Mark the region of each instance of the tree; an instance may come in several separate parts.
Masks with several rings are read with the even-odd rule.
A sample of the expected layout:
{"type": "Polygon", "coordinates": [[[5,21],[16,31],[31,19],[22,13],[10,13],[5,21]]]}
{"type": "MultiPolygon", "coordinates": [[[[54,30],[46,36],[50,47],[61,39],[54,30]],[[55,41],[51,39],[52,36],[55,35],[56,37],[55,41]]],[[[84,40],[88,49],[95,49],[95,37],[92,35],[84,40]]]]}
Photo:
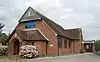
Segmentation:
{"type": "Polygon", "coordinates": [[[4,44],[5,46],[6,42],[6,41],[8,37],[6,34],[7,33],[2,33],[3,30],[2,29],[5,25],[1,23],[0,24],[0,43],[4,44]]]}
{"type": "Polygon", "coordinates": [[[100,51],[100,40],[96,40],[95,47],[96,47],[96,51],[100,51]]]}
{"type": "Polygon", "coordinates": [[[8,37],[6,33],[1,33],[0,39],[0,43],[3,43],[1,44],[6,45],[6,40],[7,42],[8,37]]]}
{"type": "Polygon", "coordinates": [[[0,24],[0,34],[1,34],[3,30],[2,29],[5,25],[1,23],[0,24]]]}

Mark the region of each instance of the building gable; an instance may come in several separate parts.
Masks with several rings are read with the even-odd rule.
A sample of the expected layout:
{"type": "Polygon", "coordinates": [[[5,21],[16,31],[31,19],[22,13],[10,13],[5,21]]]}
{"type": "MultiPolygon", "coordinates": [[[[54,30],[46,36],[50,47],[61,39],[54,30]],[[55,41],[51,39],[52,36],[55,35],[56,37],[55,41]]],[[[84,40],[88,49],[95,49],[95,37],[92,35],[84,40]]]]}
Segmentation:
{"type": "Polygon", "coordinates": [[[45,22],[56,34],[66,37],[65,33],[64,32],[64,28],[59,25],[45,16],[40,13],[34,9],[30,7],[29,7],[25,13],[23,15],[19,21],[20,22],[26,22],[34,20],[41,20],[45,22]]]}
{"type": "MultiPolygon", "coordinates": [[[[19,22],[19,23],[24,22],[29,22],[35,20],[35,21],[38,20],[45,22],[50,28],[52,30],[53,30],[57,37],[59,35],[70,39],[74,39],[70,37],[68,37],[65,33],[65,31],[63,27],[62,27],[58,24],[48,18],[40,13],[34,9],[30,7],[29,7],[20,19],[19,22]]],[[[16,28],[15,27],[15,29],[16,29],[16,28]]],[[[15,31],[15,30],[14,29],[14,31],[15,31]]]]}
{"type": "Polygon", "coordinates": [[[41,18],[37,15],[35,10],[33,10],[30,6],[23,15],[19,21],[20,22],[24,22],[34,20],[40,19],[41,18]]]}

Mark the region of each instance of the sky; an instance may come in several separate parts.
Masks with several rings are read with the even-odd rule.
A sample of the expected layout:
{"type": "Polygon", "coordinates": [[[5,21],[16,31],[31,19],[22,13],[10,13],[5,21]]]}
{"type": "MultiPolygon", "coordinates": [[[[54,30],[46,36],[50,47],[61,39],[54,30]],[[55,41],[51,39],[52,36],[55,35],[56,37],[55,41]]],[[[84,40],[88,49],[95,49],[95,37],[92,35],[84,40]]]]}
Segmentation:
{"type": "Polygon", "coordinates": [[[83,38],[86,40],[95,40],[100,39],[100,20],[99,22],[100,18],[100,0],[0,0],[0,22],[1,22],[6,25],[5,26],[3,29],[4,31],[2,32],[11,33],[15,27],[18,23],[18,21],[23,14],[27,9],[30,6],[38,11],[52,20],[60,25],[66,29],[77,28],[82,28],[83,32],[83,38]]]}

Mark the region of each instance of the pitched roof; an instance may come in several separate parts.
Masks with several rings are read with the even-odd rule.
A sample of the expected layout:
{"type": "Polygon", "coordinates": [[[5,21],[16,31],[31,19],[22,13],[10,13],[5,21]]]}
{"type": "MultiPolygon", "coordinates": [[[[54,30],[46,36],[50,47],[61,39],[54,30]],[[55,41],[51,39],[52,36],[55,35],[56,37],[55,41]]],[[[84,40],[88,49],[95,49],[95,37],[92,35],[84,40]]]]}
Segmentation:
{"type": "Polygon", "coordinates": [[[22,38],[20,39],[27,40],[43,40],[47,41],[45,37],[44,39],[44,36],[37,30],[28,31],[16,30],[16,33],[22,38]]]}
{"type": "Polygon", "coordinates": [[[66,37],[66,36],[64,32],[64,28],[60,26],[60,25],[54,22],[48,18],[43,15],[39,13],[37,13],[43,20],[44,21],[57,33],[59,35],[66,37]]]}
{"type": "Polygon", "coordinates": [[[85,40],[81,43],[95,43],[95,40],[85,40]]]}
{"type": "Polygon", "coordinates": [[[81,33],[81,28],[78,28],[74,29],[66,29],[65,32],[66,36],[72,39],[80,39],[81,37],[82,31],[81,33]]]}
{"type": "Polygon", "coordinates": [[[66,37],[65,33],[64,32],[64,28],[59,25],[51,20],[45,16],[41,14],[34,9],[30,7],[29,7],[25,13],[23,15],[19,21],[19,22],[23,22],[30,21],[37,19],[41,19],[47,23],[50,27],[51,28],[58,34],[62,36],[66,37]],[[29,16],[27,15],[29,11],[31,12],[31,16],[29,16]],[[33,18],[32,19],[32,17],[33,17],[33,18]]]}
{"type": "Polygon", "coordinates": [[[20,24],[19,22],[12,32],[8,38],[6,42],[8,42],[13,35],[16,31],[16,29],[19,25],[20,24]]]}

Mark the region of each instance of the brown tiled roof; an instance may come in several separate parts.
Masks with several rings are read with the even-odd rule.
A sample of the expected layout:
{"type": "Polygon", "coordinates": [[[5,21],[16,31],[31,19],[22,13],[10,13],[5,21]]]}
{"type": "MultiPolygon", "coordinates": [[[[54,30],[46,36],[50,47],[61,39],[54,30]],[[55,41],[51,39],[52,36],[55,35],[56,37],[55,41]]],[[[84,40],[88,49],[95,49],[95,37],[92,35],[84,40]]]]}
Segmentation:
{"type": "Polygon", "coordinates": [[[31,31],[28,31],[16,30],[16,33],[24,40],[43,40],[47,41],[45,37],[44,39],[44,36],[37,30],[32,31],[34,30],[31,31]]]}
{"type": "Polygon", "coordinates": [[[66,36],[72,39],[80,39],[81,37],[82,31],[81,33],[81,28],[78,28],[74,29],[66,29],[65,32],[66,36]]]}
{"type": "MultiPolygon", "coordinates": [[[[32,13],[36,15],[34,16],[38,16],[36,18],[40,19],[40,18],[46,22],[44,23],[46,23],[58,34],[65,37],[67,36],[65,35],[63,27],[62,27],[48,18],[45,16],[41,14],[37,11],[34,9],[30,7],[29,7],[22,17],[19,21],[20,22],[27,22],[25,21],[27,20],[27,21],[31,21],[32,19],[31,17],[31,20],[29,20],[29,18],[27,16],[28,19],[27,19],[24,21],[25,20],[21,20],[24,16],[26,12],[30,10],[30,11],[34,11],[32,13]]],[[[34,17],[33,21],[35,19],[34,17]]]]}
{"type": "Polygon", "coordinates": [[[39,16],[51,27],[57,34],[67,37],[66,36],[64,32],[64,28],[60,26],[60,25],[56,23],[44,16],[39,13],[38,12],[39,16]]]}

